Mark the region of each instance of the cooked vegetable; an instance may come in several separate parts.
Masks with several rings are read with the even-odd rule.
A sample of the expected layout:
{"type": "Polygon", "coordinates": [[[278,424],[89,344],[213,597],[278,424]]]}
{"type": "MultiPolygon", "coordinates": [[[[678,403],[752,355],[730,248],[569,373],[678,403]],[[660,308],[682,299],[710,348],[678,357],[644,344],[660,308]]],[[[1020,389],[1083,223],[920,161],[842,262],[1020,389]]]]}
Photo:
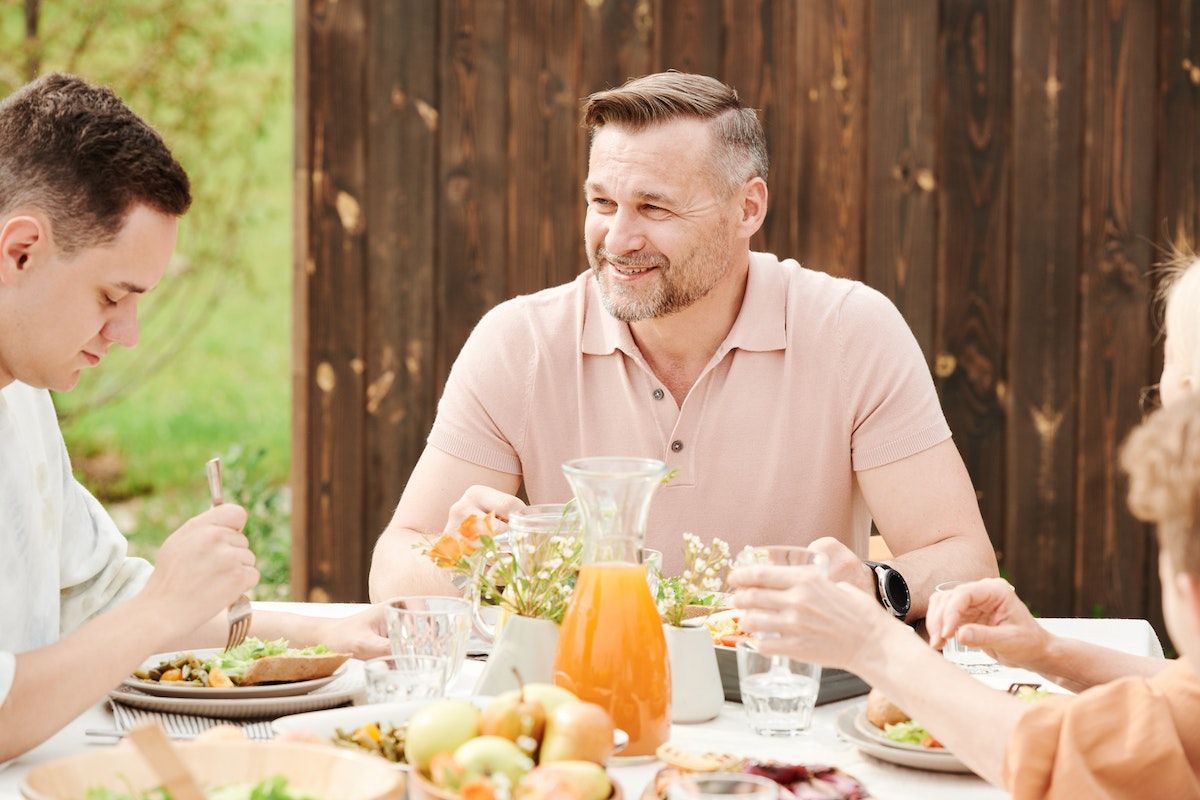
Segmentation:
{"type": "Polygon", "coordinates": [[[187,685],[203,687],[229,687],[240,685],[241,679],[256,660],[270,656],[311,656],[329,653],[329,649],[324,645],[311,646],[301,649],[289,648],[287,640],[281,639],[267,642],[251,637],[233,649],[219,652],[202,661],[191,653],[184,653],[164,661],[150,669],[137,670],[132,674],[138,679],[155,682],[177,682],[187,685]]]}
{"type": "Polygon", "coordinates": [[[395,726],[384,723],[370,722],[348,732],[338,727],[332,741],[336,745],[366,751],[394,763],[406,763],[404,751],[405,743],[406,725],[395,726]]]}
{"type": "Polygon", "coordinates": [[[944,747],[921,724],[912,721],[886,725],[884,729],[884,736],[892,741],[903,743],[915,744],[932,749],[938,749],[944,747]]]}

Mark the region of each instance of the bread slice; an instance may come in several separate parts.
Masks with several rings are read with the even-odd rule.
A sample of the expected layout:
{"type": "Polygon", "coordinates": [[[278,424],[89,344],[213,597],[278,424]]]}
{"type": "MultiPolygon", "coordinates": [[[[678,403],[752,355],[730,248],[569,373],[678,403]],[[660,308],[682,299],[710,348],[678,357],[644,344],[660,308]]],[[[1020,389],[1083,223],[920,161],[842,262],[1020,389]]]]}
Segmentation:
{"type": "Polygon", "coordinates": [[[881,729],[890,724],[896,724],[911,721],[909,715],[890,701],[883,693],[876,689],[872,689],[869,695],[866,710],[866,715],[869,721],[877,727],[881,729]]]}
{"type": "Polygon", "coordinates": [[[324,653],[316,655],[285,655],[264,657],[253,661],[242,677],[239,685],[244,686],[272,683],[293,682],[318,679],[329,676],[352,656],[347,653],[324,653]]]}

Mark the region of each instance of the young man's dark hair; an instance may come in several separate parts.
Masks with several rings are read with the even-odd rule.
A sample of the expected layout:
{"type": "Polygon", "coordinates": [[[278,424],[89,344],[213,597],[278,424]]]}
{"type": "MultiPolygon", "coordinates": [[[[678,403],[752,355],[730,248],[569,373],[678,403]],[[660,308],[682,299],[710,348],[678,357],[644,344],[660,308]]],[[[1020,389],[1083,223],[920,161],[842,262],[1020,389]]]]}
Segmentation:
{"type": "Polygon", "coordinates": [[[65,254],[113,240],[132,206],[138,202],[162,213],[180,217],[192,203],[188,178],[159,135],[109,90],[65,74],[48,74],[25,86],[0,103],[0,215],[23,206],[34,206],[48,216],[55,245],[65,254]]]}

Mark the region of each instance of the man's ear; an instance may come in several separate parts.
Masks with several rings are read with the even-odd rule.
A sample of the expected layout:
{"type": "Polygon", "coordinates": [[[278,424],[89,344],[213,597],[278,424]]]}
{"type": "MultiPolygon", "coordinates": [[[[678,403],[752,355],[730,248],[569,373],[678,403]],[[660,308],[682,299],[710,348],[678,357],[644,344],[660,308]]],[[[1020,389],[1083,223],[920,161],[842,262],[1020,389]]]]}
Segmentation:
{"type": "Polygon", "coordinates": [[[761,228],[767,211],[768,194],[767,185],[761,177],[753,177],[742,188],[740,192],[740,205],[741,217],[738,223],[738,238],[750,238],[761,228]]]}
{"type": "Polygon", "coordinates": [[[6,220],[0,230],[0,283],[11,284],[21,276],[31,266],[31,258],[44,251],[49,242],[44,223],[36,217],[29,215],[18,215],[6,220]]]}

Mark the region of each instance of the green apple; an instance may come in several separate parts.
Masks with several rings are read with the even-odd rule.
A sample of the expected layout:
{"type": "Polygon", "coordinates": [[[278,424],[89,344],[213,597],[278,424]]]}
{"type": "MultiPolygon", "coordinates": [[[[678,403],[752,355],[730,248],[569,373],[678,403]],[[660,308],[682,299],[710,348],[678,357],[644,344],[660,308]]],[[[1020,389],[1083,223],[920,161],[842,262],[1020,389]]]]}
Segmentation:
{"type": "MultiPolygon", "coordinates": [[[[579,700],[576,696],[567,689],[550,684],[532,683],[523,686],[524,696],[525,701],[535,700],[541,703],[546,715],[552,714],[555,709],[564,702],[579,700]]],[[[521,689],[507,691],[498,696],[497,700],[503,699],[512,700],[521,698],[521,689]]]]}
{"type": "Polygon", "coordinates": [[[454,752],[454,759],[463,769],[466,780],[499,774],[505,775],[513,786],[534,767],[532,759],[511,740],[498,736],[478,736],[460,745],[454,752]]]}
{"type": "Polygon", "coordinates": [[[416,711],[408,722],[405,746],[405,756],[410,765],[428,776],[434,756],[440,753],[452,753],[462,744],[478,735],[481,714],[477,706],[462,700],[443,700],[416,711]]]}
{"type": "Polygon", "coordinates": [[[598,764],[588,761],[560,761],[549,764],[538,766],[523,778],[518,785],[516,794],[517,800],[538,800],[553,793],[553,788],[566,784],[580,800],[606,800],[612,792],[612,786],[606,770],[598,764]]]}
{"type": "Polygon", "coordinates": [[[613,737],[614,727],[612,719],[606,710],[594,704],[576,700],[560,704],[548,717],[538,763],[545,764],[560,761],[590,761],[603,766],[612,754],[614,747],[613,737]]]}

